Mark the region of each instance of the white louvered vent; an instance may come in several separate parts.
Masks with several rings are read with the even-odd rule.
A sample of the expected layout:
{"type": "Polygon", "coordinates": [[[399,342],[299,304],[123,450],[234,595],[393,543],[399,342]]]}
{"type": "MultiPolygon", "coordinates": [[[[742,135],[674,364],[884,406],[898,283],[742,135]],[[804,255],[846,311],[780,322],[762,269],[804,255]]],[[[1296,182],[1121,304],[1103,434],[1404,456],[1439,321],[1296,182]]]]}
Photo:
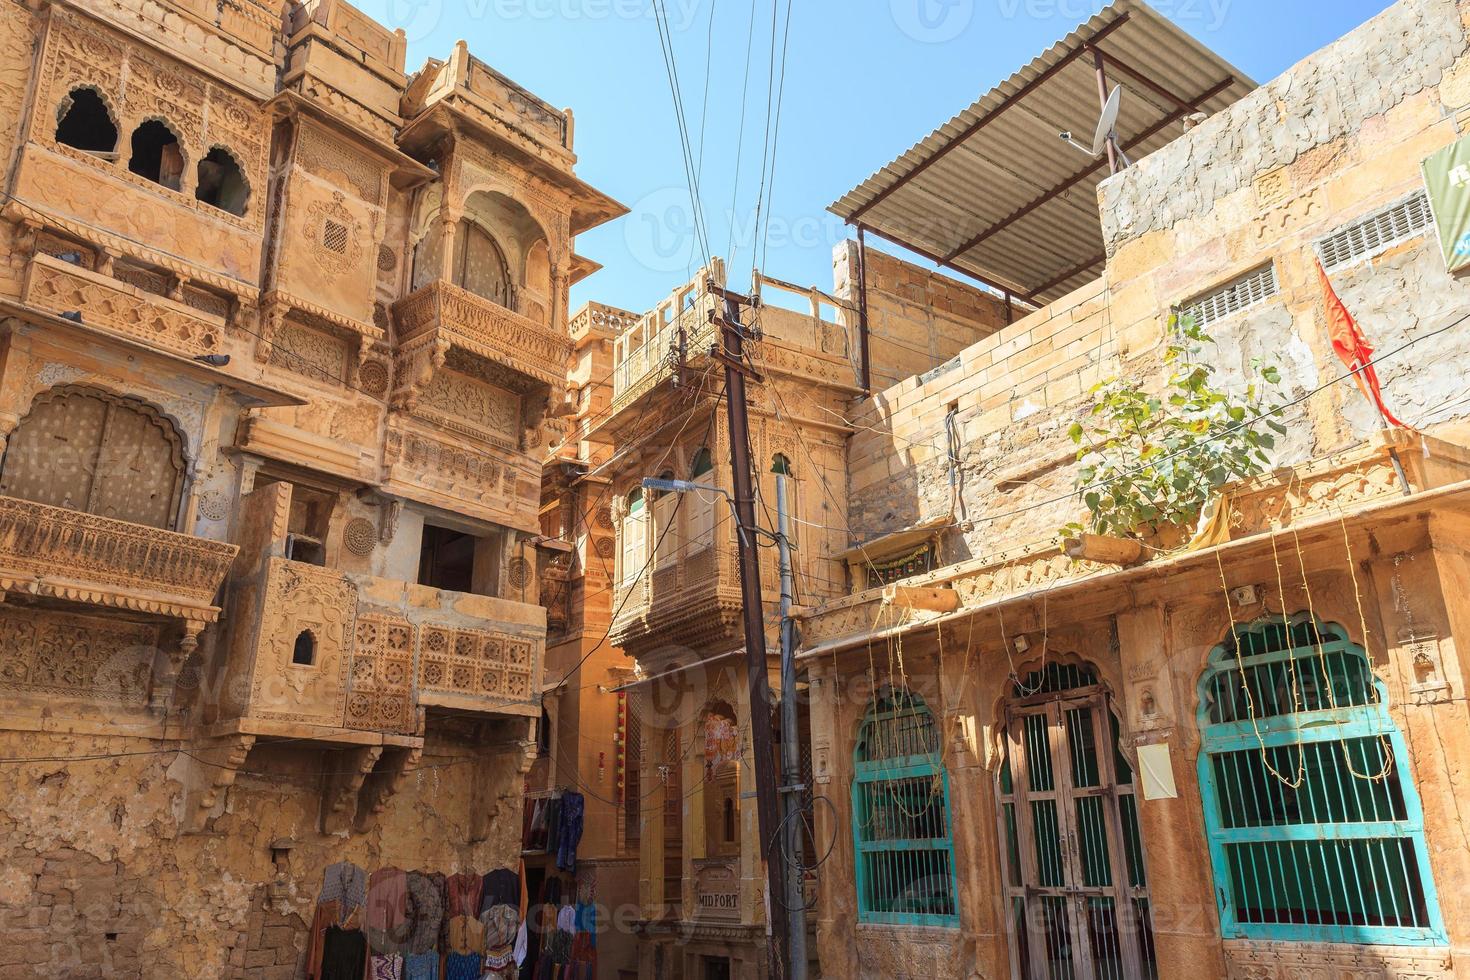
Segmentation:
{"type": "Polygon", "coordinates": [[[1181,319],[1191,319],[1198,327],[1207,327],[1212,323],[1255,306],[1278,294],[1279,290],[1273,261],[1253,270],[1224,285],[1181,306],[1178,312],[1181,319]]]}
{"type": "Polygon", "coordinates": [[[1364,259],[1378,255],[1390,248],[1421,233],[1432,225],[1433,217],[1425,191],[1418,191],[1409,197],[1343,227],[1317,242],[1318,255],[1327,271],[1364,259]]]}

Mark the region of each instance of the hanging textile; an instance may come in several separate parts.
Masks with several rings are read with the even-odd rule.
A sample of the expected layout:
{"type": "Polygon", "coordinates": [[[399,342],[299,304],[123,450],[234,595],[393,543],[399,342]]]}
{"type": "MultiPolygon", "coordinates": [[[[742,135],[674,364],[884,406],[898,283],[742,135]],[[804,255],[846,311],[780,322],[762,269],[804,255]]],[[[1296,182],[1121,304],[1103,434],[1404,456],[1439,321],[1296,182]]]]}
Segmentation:
{"type": "Polygon", "coordinates": [[[407,876],[400,868],[386,867],[374,871],[368,881],[365,924],[371,950],[376,953],[399,953],[409,931],[407,915],[407,876]]]}
{"type": "Polygon", "coordinates": [[[557,844],[556,865],[561,871],[575,871],[577,847],[582,836],[585,804],[585,800],[581,793],[568,792],[563,795],[561,811],[561,823],[557,844]]]}
{"type": "Polygon", "coordinates": [[[519,877],[516,872],[506,868],[499,868],[484,875],[482,893],[479,910],[482,914],[497,905],[510,905],[519,907],[521,891],[519,877]]]}
{"type": "Polygon", "coordinates": [[[411,953],[405,957],[404,970],[404,980],[439,980],[440,954],[436,951],[411,953]]]}
{"type": "Polygon", "coordinates": [[[358,929],[349,930],[333,925],[328,927],[324,940],[321,974],[321,980],[362,980],[368,961],[368,948],[366,936],[358,929]]]}
{"type": "Polygon", "coordinates": [[[329,866],[324,870],[323,885],[318,899],[319,903],[334,901],[339,903],[339,922],[345,922],[352,913],[362,907],[366,900],[367,884],[367,875],[363,869],[352,862],[342,861],[329,866]]]}
{"type": "Polygon", "coordinates": [[[445,959],[444,980],[480,980],[482,957],[480,953],[449,953],[445,959]]]}
{"type": "Polygon", "coordinates": [[[336,900],[328,900],[318,904],[315,910],[311,930],[306,961],[306,980],[320,980],[321,974],[325,937],[328,928],[339,923],[341,903],[336,900]]]}
{"type": "Polygon", "coordinates": [[[484,930],[478,918],[467,916],[457,916],[449,919],[446,943],[446,951],[457,953],[482,953],[484,949],[484,930]]]}
{"type": "Polygon", "coordinates": [[[408,954],[424,954],[434,952],[438,946],[443,918],[443,904],[442,881],[436,881],[433,875],[415,871],[407,874],[407,934],[405,942],[408,954]]]}
{"type": "Polygon", "coordinates": [[[368,977],[372,980],[403,980],[403,957],[395,952],[390,954],[373,954],[370,959],[368,977]]]}
{"type": "Polygon", "coordinates": [[[705,744],[704,755],[707,774],[712,774],[728,763],[738,762],[740,758],[739,733],[735,720],[720,714],[711,713],[707,718],[705,724],[705,744]]]}
{"type": "Polygon", "coordinates": [[[445,915],[449,917],[463,916],[478,917],[483,880],[479,875],[466,872],[461,872],[447,877],[445,885],[445,915]]]}

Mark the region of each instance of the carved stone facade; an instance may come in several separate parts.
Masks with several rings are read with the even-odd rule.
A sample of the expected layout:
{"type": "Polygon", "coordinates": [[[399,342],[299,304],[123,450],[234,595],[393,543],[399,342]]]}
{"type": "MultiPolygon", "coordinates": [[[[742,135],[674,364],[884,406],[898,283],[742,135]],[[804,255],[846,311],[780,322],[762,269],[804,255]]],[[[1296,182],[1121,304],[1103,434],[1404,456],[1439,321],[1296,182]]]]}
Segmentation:
{"type": "Polygon", "coordinates": [[[7,704],[0,723],[0,866],[0,971],[5,976],[298,976],[323,867],[337,860],[444,870],[517,866],[522,790],[541,712],[547,618],[539,601],[539,494],[549,400],[566,387],[569,282],[596,265],[573,255],[575,235],[624,211],[575,176],[570,118],[456,48],[450,60],[405,73],[405,38],[339,0],[294,3],[140,0],[0,4],[0,127],[11,141],[0,235],[0,680],[7,704]],[[425,204],[433,201],[450,240],[472,234],[518,260],[500,293],[485,284],[481,270],[420,262],[425,204]],[[434,88],[446,65],[476,79],[462,91],[434,88]],[[480,127],[480,118],[522,120],[531,130],[480,127]]]}

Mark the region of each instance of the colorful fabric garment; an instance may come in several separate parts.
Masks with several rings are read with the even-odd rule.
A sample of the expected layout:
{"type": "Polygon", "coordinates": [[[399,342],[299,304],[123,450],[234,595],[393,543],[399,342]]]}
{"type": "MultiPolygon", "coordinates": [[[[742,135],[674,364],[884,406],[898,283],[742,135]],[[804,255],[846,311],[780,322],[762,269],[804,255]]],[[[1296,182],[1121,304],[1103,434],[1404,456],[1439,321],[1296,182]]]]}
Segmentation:
{"type": "Polygon", "coordinates": [[[442,885],[427,874],[415,871],[407,874],[407,933],[405,945],[409,954],[424,954],[437,950],[443,919],[443,900],[442,885]]]}
{"type": "Polygon", "coordinates": [[[461,916],[475,917],[479,915],[483,880],[480,876],[470,873],[462,872],[447,877],[445,884],[445,915],[450,917],[461,916]]]}
{"type": "Polygon", "coordinates": [[[449,953],[445,960],[444,980],[480,980],[481,974],[482,957],[480,953],[449,953]]]}
{"type": "Polygon", "coordinates": [[[518,970],[514,955],[514,951],[511,945],[489,948],[484,959],[484,972],[482,980],[512,980],[518,976],[518,970]]]}
{"type": "Polygon", "coordinates": [[[483,913],[500,904],[519,906],[520,900],[520,882],[517,873],[507,868],[500,868],[487,873],[484,877],[479,912],[483,913]]]}
{"type": "Polygon", "coordinates": [[[449,920],[447,936],[447,951],[457,953],[482,953],[484,949],[484,928],[477,919],[467,916],[455,916],[449,920]]]}
{"type": "Polygon", "coordinates": [[[371,949],[376,953],[398,953],[408,935],[409,925],[407,914],[407,876],[400,868],[386,867],[373,872],[368,883],[365,923],[371,949]]]}
{"type": "Polygon", "coordinates": [[[370,980],[403,980],[403,957],[395,952],[390,954],[375,954],[371,956],[369,964],[369,974],[370,980]]]}
{"type": "Polygon", "coordinates": [[[324,872],[322,889],[318,898],[319,903],[334,901],[339,902],[339,922],[344,922],[354,912],[365,904],[367,889],[367,875],[363,869],[352,862],[342,861],[328,866],[324,872]]]}
{"type": "Polygon", "coordinates": [[[325,935],[328,928],[338,924],[340,920],[340,901],[330,900],[321,903],[316,907],[312,923],[307,955],[305,973],[307,980],[319,980],[321,974],[325,935]]]}
{"type": "Polygon", "coordinates": [[[404,958],[404,980],[439,980],[440,957],[438,952],[429,952],[411,953],[404,958]]]}
{"type": "Polygon", "coordinates": [[[480,922],[484,929],[485,943],[487,948],[505,947],[513,944],[519,923],[518,908],[509,904],[497,904],[481,915],[480,922]]]}
{"type": "Polygon", "coordinates": [[[368,949],[366,936],[359,930],[349,930],[333,925],[327,929],[324,940],[321,976],[322,980],[362,980],[367,963],[368,949]]]}
{"type": "Polygon", "coordinates": [[[561,803],[561,817],[556,846],[556,866],[563,871],[574,871],[576,863],[576,851],[582,835],[585,809],[585,799],[581,793],[568,792],[564,794],[561,803]]]}

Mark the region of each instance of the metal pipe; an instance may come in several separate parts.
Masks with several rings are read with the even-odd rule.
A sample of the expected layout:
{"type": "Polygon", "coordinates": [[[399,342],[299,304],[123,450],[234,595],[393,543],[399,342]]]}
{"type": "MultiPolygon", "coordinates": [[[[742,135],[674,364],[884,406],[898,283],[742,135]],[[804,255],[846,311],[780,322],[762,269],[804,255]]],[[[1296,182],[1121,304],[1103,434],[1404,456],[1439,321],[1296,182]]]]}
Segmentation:
{"type": "MultiPolygon", "coordinates": [[[[1106,63],[1101,51],[1095,47],[1091,47],[1099,90],[1100,110],[1106,108],[1109,96],[1106,63]]],[[[1107,138],[1107,146],[1110,174],[1116,174],[1118,170],[1118,157],[1116,141],[1111,131],[1107,138]]]]}
{"type": "Polygon", "coordinates": [[[860,384],[866,394],[872,391],[869,337],[869,319],[867,297],[866,252],[866,227],[860,223],[857,227],[858,257],[858,294],[859,340],[861,364],[861,377],[860,384]]]}

